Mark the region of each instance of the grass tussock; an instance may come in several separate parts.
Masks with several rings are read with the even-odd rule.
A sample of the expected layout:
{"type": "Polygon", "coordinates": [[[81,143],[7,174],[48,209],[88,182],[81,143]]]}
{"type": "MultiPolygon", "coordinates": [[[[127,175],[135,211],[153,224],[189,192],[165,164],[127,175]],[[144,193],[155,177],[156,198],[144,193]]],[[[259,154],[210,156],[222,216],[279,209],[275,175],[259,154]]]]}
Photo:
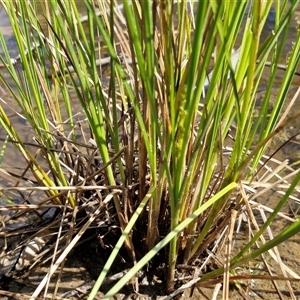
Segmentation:
{"type": "MultiPolygon", "coordinates": [[[[9,174],[18,178],[18,185],[1,187],[2,194],[10,200],[9,191],[43,191],[44,195],[35,204],[27,200],[21,205],[11,204],[8,209],[21,215],[33,210],[44,223],[43,215],[49,208],[56,209],[51,221],[35,230],[28,241],[42,234],[45,226],[52,234],[48,257],[52,257],[51,268],[31,297],[37,297],[46,286],[47,282],[88,228],[95,226],[107,231],[101,243],[109,243],[110,227],[117,225],[119,238],[103,268],[89,298],[93,298],[101,287],[121,248],[125,249],[131,269],[105,294],[104,299],[112,297],[134,277],[135,290],[139,291],[138,272],[145,267],[157,266],[159,257],[160,263],[166,270],[166,293],[180,293],[180,276],[192,273],[188,285],[223,282],[223,298],[228,299],[228,283],[251,275],[239,274],[239,270],[259,257],[266,263],[264,255],[270,255],[283,271],[276,279],[296,276],[281,260],[276,247],[300,231],[300,226],[296,216],[291,217],[284,214],[283,209],[297,191],[300,174],[296,164],[292,167],[275,159],[276,150],[266,157],[266,150],[276,136],[296,120],[300,114],[292,111],[292,105],[284,106],[300,59],[300,38],[298,33],[290,48],[283,76],[274,100],[272,94],[286,39],[298,1],[273,2],[183,1],[84,1],[83,15],[74,1],[51,1],[37,4],[27,1],[1,1],[10,19],[19,52],[18,58],[11,57],[2,33],[0,37],[3,54],[0,59],[8,76],[0,75],[1,82],[17,107],[17,111],[30,125],[35,143],[26,142],[7,114],[6,107],[11,105],[3,99],[0,108],[0,122],[7,135],[5,145],[13,144],[28,164],[23,174],[9,174]],[[280,195],[277,205],[271,208],[260,204],[260,197],[274,190],[280,195]],[[235,235],[243,226],[242,218],[248,222],[249,237],[241,246],[235,247],[235,235]],[[270,230],[277,216],[287,219],[289,225],[274,236],[270,230]],[[272,32],[262,41],[262,32],[270,11],[275,17],[272,32]],[[258,91],[263,86],[265,91],[258,107],[258,91]],[[266,83],[262,78],[267,69],[269,76],[266,83]]],[[[3,224],[16,217],[16,213],[9,213],[4,219],[3,224]]],[[[24,241],[22,250],[28,243],[24,241]]]]}

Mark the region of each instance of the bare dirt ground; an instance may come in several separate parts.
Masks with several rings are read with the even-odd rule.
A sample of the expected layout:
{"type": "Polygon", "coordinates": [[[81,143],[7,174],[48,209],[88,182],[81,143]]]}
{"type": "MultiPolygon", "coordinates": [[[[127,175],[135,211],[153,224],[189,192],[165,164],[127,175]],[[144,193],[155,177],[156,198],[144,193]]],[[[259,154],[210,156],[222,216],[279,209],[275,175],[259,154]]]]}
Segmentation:
{"type": "MultiPolygon", "coordinates": [[[[47,294],[50,296],[45,295],[45,299],[51,298],[54,294],[56,284],[58,284],[58,289],[55,299],[86,299],[106,260],[108,252],[103,250],[99,245],[96,240],[82,244],[75,248],[67,258],[60,276],[60,280],[58,281],[59,270],[52,276],[49,284],[47,294]]],[[[29,273],[25,273],[18,278],[13,279],[3,277],[0,282],[1,286],[0,293],[0,299],[10,300],[17,299],[29,299],[30,297],[49,270],[49,262],[44,266],[39,266],[35,268],[29,273]]],[[[280,298],[271,281],[269,280],[250,280],[240,282],[242,288],[241,292],[233,283],[231,286],[229,299],[268,299],[273,300],[278,299],[290,299],[289,289],[285,281],[277,281],[276,283],[281,294],[282,298],[280,298]]],[[[152,271],[147,274],[141,275],[138,294],[134,289],[133,284],[130,284],[121,291],[114,299],[164,299],[166,295],[164,291],[166,280],[163,269],[156,268],[157,273],[152,271]]],[[[223,299],[222,292],[222,285],[218,286],[201,286],[197,285],[192,288],[183,289],[182,292],[172,299],[223,299]]],[[[300,270],[299,236],[297,236],[288,242],[281,245],[279,250],[283,263],[294,270],[300,270]]],[[[113,267],[106,281],[97,296],[97,299],[101,299],[105,292],[107,292],[118,279],[123,276],[130,266],[127,265],[123,257],[120,256],[117,263],[113,267]]],[[[270,266],[274,275],[282,275],[278,268],[273,264],[271,258],[266,255],[266,259],[270,266]]],[[[300,299],[300,282],[293,282],[291,287],[296,297],[300,299]]],[[[261,274],[266,274],[260,261],[256,263],[259,265],[261,274]]]]}

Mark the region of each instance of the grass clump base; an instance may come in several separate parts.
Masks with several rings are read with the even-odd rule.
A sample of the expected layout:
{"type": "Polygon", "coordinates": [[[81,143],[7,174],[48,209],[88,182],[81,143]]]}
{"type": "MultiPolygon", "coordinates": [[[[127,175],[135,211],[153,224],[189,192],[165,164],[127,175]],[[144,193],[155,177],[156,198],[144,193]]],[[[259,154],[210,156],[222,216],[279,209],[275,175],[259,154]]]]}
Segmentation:
{"type": "Polygon", "coordinates": [[[18,192],[23,201],[20,205],[11,204],[4,209],[11,211],[2,223],[7,227],[11,219],[33,210],[39,219],[38,224],[17,249],[6,249],[12,259],[3,275],[13,275],[32,263],[21,263],[18,257],[24,257],[29,244],[35,247],[40,256],[51,260],[51,266],[31,297],[36,298],[45,290],[55,271],[63,265],[68,253],[90,232],[97,232],[102,248],[112,248],[88,299],[93,299],[109,275],[110,270],[120,255],[125,256],[130,269],[104,294],[103,299],[113,297],[130,281],[138,294],[140,284],[138,274],[160,267],[164,268],[165,294],[179,293],[185,277],[191,285],[223,282],[223,298],[228,299],[229,282],[238,282],[253,275],[239,273],[241,266],[245,268],[259,257],[266,262],[263,255],[270,255],[278,264],[282,273],[272,280],[283,279],[291,281],[294,274],[281,261],[276,249],[300,230],[297,216],[289,217],[282,211],[297,190],[300,177],[296,164],[289,166],[286,161],[280,162],[273,157],[277,150],[265,157],[266,150],[275,137],[299,117],[299,113],[289,114],[292,106],[284,106],[299,63],[300,38],[298,33],[290,49],[283,76],[275,99],[270,100],[287,35],[297,1],[277,3],[268,2],[186,1],[124,1],[120,4],[110,1],[84,1],[83,17],[74,1],[54,1],[37,4],[24,1],[1,1],[11,21],[19,53],[15,61],[9,53],[3,34],[0,38],[3,50],[1,61],[9,77],[0,74],[1,82],[17,107],[17,113],[28,121],[35,143],[25,141],[7,114],[8,103],[2,99],[0,123],[8,136],[4,145],[13,145],[21,154],[27,165],[21,175],[6,173],[18,178],[17,185],[0,188],[6,200],[11,201],[11,191],[18,192]],[[271,190],[284,190],[276,206],[269,208],[260,204],[259,197],[271,190]],[[234,246],[235,232],[243,227],[242,218],[248,221],[249,239],[240,246],[234,246]],[[275,15],[274,28],[264,41],[260,38],[270,11],[275,15]],[[278,216],[290,221],[289,225],[273,236],[270,228],[278,216]],[[258,108],[257,94],[262,85],[266,91],[258,108]],[[262,77],[267,68],[270,74],[266,83],[262,77]],[[23,191],[29,194],[32,200],[28,200],[23,191]],[[34,201],[33,190],[39,199],[34,201]]]}

